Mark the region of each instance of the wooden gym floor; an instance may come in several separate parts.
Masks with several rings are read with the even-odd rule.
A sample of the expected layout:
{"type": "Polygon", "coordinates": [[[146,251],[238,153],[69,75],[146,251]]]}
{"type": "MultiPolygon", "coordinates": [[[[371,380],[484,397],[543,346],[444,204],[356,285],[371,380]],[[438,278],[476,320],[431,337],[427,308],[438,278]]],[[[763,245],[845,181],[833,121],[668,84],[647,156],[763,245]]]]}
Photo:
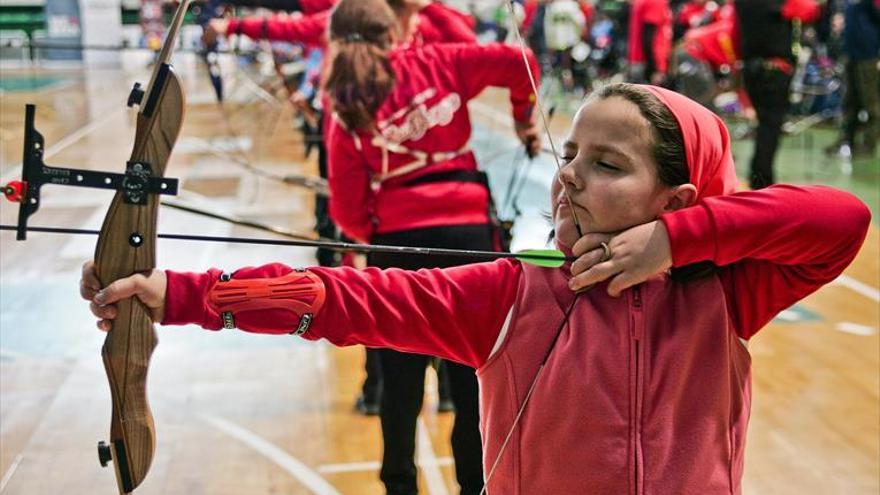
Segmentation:
{"type": "MultiPolygon", "coordinates": [[[[364,374],[361,348],[340,349],[287,337],[260,336],[228,331],[217,334],[193,328],[159,328],[160,341],[150,369],[149,395],[157,425],[158,445],[152,469],[138,494],[382,494],[378,471],[381,449],[379,420],[355,415],[352,407],[364,374]]],[[[875,221],[863,251],[843,277],[780,316],[751,342],[754,365],[754,405],[748,441],[745,494],[876,494],[880,488],[880,245],[875,221]]],[[[108,435],[110,402],[99,350],[103,337],[76,291],[80,264],[92,256],[95,239],[33,234],[22,244],[3,231],[0,244],[0,494],[111,494],[116,490],[113,472],[99,466],[94,445],[108,435]]],[[[247,165],[277,174],[316,174],[314,158],[304,159],[300,134],[292,128],[290,109],[259,88],[257,77],[226,64],[227,102],[222,110],[215,102],[203,69],[192,56],[176,60],[189,100],[182,133],[166,173],[181,180],[182,199],[190,204],[303,232],[312,229],[313,192],[258,177],[246,170],[247,165]]],[[[141,64],[129,63],[125,70],[48,70],[3,68],[0,78],[0,174],[3,182],[19,177],[25,102],[37,103],[37,127],[46,138],[46,164],[65,167],[120,171],[130,152],[134,119],[124,103],[132,81],[149,79],[141,64]]],[[[233,268],[278,260],[296,266],[315,263],[312,250],[167,241],[158,243],[159,267],[178,269],[233,268]]],[[[421,493],[433,495],[456,493],[449,443],[452,415],[436,413],[436,381],[429,371],[428,397],[419,424],[418,447],[421,493]]],[[[505,120],[503,95],[490,91],[472,105],[475,128],[474,146],[492,175],[497,195],[502,195],[516,147],[505,120]]],[[[48,186],[31,225],[98,228],[111,196],[110,192],[48,186]]],[[[788,138],[782,152],[787,162],[809,154],[810,177],[782,177],[830,182],[856,191],[877,210],[876,165],[853,163],[853,175],[845,175],[800,138],[788,138]]],[[[540,218],[553,165],[543,161],[532,168],[520,203],[525,217],[518,224],[518,246],[536,245],[546,230],[540,218]]],[[[269,235],[167,208],[160,214],[160,231],[265,237],[269,235]]],[[[14,224],[18,207],[4,201],[0,207],[0,223],[14,224]]],[[[565,117],[553,122],[555,135],[565,132],[565,117]]]]}

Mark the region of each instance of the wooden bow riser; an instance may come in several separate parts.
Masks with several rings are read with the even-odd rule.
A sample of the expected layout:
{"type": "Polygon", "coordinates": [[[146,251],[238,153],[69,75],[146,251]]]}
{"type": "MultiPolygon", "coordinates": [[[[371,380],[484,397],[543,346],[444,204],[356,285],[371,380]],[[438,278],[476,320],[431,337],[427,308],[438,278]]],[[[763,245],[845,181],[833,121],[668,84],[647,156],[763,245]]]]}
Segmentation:
{"type": "MultiPolygon", "coordinates": [[[[110,447],[120,493],[129,493],[142,482],[150,467],[156,443],[156,432],[146,393],[147,372],[151,355],[158,341],[148,309],[135,297],[116,303],[118,314],[104,342],[102,355],[111,390],[112,404],[110,447]]],[[[98,277],[104,287],[116,280],[155,268],[155,245],[159,196],[148,193],[145,204],[126,203],[122,191],[116,193],[103,224],[96,249],[95,260],[98,277]]],[[[166,72],[155,80],[162,84],[151,91],[158,92],[155,105],[148,116],[138,112],[135,143],[130,160],[149,164],[153,178],[164,176],[166,165],[182,125],[185,101],[180,82],[169,65],[159,69],[166,72]]]]}

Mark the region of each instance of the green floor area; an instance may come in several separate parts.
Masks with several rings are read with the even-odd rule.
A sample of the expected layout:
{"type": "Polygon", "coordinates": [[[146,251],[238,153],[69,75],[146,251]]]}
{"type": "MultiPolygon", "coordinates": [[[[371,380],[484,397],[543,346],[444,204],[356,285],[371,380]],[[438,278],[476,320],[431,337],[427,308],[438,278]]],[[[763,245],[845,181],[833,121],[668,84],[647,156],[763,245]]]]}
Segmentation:
{"type": "MultiPolygon", "coordinates": [[[[795,135],[789,135],[784,137],[775,161],[775,168],[777,175],[777,182],[801,184],[822,184],[832,186],[852,192],[870,206],[876,223],[880,211],[880,156],[868,157],[855,157],[850,160],[837,156],[827,156],[823,150],[838,138],[839,131],[831,126],[811,128],[795,135]]],[[[753,150],[753,141],[749,139],[733,141],[733,149],[739,177],[747,177],[749,165],[753,150]]]]}
{"type": "Polygon", "coordinates": [[[12,76],[3,74],[0,78],[0,90],[11,92],[30,92],[40,90],[44,90],[67,82],[69,78],[61,76],[36,75],[12,76]]]}

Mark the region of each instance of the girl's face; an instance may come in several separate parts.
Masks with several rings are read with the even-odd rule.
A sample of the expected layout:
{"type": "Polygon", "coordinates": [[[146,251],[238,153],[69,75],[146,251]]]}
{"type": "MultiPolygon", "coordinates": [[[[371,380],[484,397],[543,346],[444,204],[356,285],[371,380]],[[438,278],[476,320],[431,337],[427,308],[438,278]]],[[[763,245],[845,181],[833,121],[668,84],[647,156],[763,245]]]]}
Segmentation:
{"type": "Polygon", "coordinates": [[[671,204],[677,188],[666,186],[659,181],[656,165],[652,155],[653,140],[649,123],[641,114],[635,104],[621,97],[613,96],[607,98],[591,100],[580,108],[574,119],[572,128],[561,150],[562,168],[551,188],[551,200],[556,237],[566,246],[573,246],[578,237],[572,214],[572,207],[584,233],[615,233],[655,219],[666,210],[673,208],[671,204]],[[570,194],[571,205],[565,190],[570,194]]]}

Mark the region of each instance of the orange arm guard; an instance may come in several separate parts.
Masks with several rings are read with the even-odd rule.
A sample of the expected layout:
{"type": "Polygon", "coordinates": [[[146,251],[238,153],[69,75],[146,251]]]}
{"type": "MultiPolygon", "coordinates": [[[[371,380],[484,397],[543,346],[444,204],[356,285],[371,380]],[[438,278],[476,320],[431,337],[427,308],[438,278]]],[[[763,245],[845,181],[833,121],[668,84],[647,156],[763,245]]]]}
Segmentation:
{"type": "Polygon", "coordinates": [[[299,318],[299,324],[292,334],[301,335],[307,331],[315,315],[322,306],[326,296],[324,283],[319,277],[303,269],[298,269],[283,276],[268,278],[241,279],[235,280],[228,274],[223,274],[210,290],[208,296],[208,304],[221,316],[223,327],[229,329],[236,328],[235,317],[237,313],[250,311],[283,310],[293,313],[299,318]]]}

